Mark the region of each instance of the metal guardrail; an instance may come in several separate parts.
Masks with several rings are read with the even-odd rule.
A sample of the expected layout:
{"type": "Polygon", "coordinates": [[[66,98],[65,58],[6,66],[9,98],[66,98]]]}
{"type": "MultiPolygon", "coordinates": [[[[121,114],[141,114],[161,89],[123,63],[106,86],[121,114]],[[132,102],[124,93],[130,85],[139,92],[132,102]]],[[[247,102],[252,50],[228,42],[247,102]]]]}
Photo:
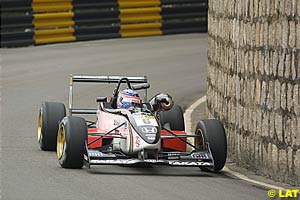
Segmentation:
{"type": "Polygon", "coordinates": [[[33,28],[33,21],[32,23],[33,17],[28,13],[32,12],[31,0],[0,0],[1,18],[1,24],[0,28],[1,28],[0,34],[1,38],[1,47],[6,47],[15,46],[13,47],[22,46],[34,45],[33,35],[33,31],[29,31],[33,28]]]}
{"type": "Polygon", "coordinates": [[[161,35],[182,33],[207,32],[207,18],[208,0],[106,0],[1,0],[1,47],[13,47],[35,45],[53,43],[113,38],[161,35]]]}
{"type": "Polygon", "coordinates": [[[89,40],[101,39],[116,38],[120,38],[119,30],[119,26],[120,22],[119,17],[119,5],[117,0],[73,0],[73,4],[74,6],[73,10],[75,14],[74,18],[75,26],[75,35],[78,41],[89,40]]]}

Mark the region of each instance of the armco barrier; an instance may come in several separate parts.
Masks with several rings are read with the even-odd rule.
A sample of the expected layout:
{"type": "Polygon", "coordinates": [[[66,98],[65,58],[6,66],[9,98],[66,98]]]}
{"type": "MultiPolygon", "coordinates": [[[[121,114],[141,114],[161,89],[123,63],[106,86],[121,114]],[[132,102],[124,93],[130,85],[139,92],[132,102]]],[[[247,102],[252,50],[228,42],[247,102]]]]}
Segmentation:
{"type": "Polygon", "coordinates": [[[75,14],[73,18],[75,22],[75,35],[78,41],[99,39],[118,38],[120,37],[119,30],[119,8],[118,1],[116,0],[73,0],[73,6],[74,6],[73,10],[75,14]]]}
{"type": "Polygon", "coordinates": [[[12,47],[64,42],[126,37],[148,36],[182,33],[207,32],[207,0],[105,0],[0,0],[1,4],[1,47],[12,47]]]}
{"type": "Polygon", "coordinates": [[[43,44],[59,42],[65,42],[76,41],[76,37],[74,35],[74,22],[73,17],[74,17],[72,0],[33,0],[32,4],[33,16],[33,22],[35,30],[34,31],[34,38],[35,44],[43,44]]]}
{"type": "Polygon", "coordinates": [[[161,12],[163,24],[162,28],[163,34],[189,33],[196,32],[207,32],[207,0],[161,0],[162,6],[162,12],[161,12]]]}
{"type": "Polygon", "coordinates": [[[14,46],[14,47],[21,46],[28,46],[34,44],[33,35],[32,28],[33,30],[33,16],[29,14],[32,12],[31,0],[0,0],[1,16],[1,29],[0,33],[1,39],[1,47],[5,47],[14,46]]]}
{"type": "Polygon", "coordinates": [[[120,31],[121,37],[129,37],[144,36],[159,35],[163,35],[161,30],[162,26],[161,19],[161,2],[158,0],[139,1],[119,0],[119,4],[120,8],[119,10],[120,14],[119,13],[120,23],[120,31]]]}

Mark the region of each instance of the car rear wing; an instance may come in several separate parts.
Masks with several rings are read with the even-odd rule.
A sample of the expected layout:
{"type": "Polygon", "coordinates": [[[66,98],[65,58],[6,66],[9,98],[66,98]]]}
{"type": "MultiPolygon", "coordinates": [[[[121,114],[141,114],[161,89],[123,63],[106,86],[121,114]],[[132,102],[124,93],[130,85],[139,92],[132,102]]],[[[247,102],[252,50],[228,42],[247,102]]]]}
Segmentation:
{"type": "MultiPolygon", "coordinates": [[[[73,84],[77,82],[86,83],[118,83],[121,79],[126,78],[131,82],[129,83],[147,83],[147,77],[145,76],[105,76],[85,75],[75,75],[71,74],[70,76],[69,87],[69,115],[76,114],[96,114],[97,110],[95,109],[81,109],[73,108],[73,84]]],[[[121,82],[126,82],[125,80],[121,82]]],[[[146,95],[144,96],[147,96],[147,92],[146,95]]]]}
{"type": "Polygon", "coordinates": [[[132,83],[147,83],[147,77],[145,76],[103,76],[85,75],[70,75],[70,83],[73,82],[84,82],[103,83],[118,83],[120,79],[125,78],[126,78],[132,83]]]}

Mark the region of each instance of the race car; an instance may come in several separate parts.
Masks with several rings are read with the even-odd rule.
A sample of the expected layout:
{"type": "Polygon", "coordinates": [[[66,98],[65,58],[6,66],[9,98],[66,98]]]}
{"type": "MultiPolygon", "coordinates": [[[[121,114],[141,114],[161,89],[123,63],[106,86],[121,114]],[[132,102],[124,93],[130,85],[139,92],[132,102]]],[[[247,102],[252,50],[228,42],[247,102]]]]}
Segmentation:
{"type": "Polygon", "coordinates": [[[222,123],[215,119],[201,120],[196,127],[195,133],[186,133],[182,108],[174,103],[172,97],[168,94],[160,93],[147,100],[147,91],[150,87],[146,76],[135,77],[115,76],[70,75],[68,116],[66,116],[65,104],[56,102],[44,102],[39,110],[38,123],[38,142],[41,150],[55,151],[60,165],[64,168],[81,168],[85,166],[89,168],[93,165],[141,165],[139,164],[199,167],[204,171],[218,172],[225,166],[227,151],[226,135],[222,123]],[[116,83],[112,96],[96,97],[97,109],[79,109],[73,107],[73,88],[76,83],[116,83]],[[79,116],[94,115],[96,119],[92,121],[79,116]],[[187,151],[187,146],[192,147],[187,151]]]}

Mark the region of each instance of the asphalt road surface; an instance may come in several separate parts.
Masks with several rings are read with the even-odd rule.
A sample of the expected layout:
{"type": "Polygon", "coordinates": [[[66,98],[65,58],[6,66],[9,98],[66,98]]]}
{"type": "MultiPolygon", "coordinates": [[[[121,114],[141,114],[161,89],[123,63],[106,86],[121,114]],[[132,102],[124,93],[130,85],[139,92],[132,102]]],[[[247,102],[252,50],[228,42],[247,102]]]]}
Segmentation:
{"type": "MultiPolygon", "coordinates": [[[[147,75],[151,85],[150,95],[160,92],[166,92],[172,95],[177,103],[185,108],[194,101],[205,94],[206,88],[207,34],[191,34],[185,35],[106,40],[86,42],[70,43],[33,47],[12,49],[0,49],[2,70],[1,83],[1,200],[68,200],[115,199],[130,200],[134,199],[141,200],[155,199],[160,200],[192,199],[196,200],[233,199],[267,199],[267,194],[265,190],[228,176],[224,173],[214,174],[201,172],[198,168],[188,168],[156,166],[151,168],[125,167],[115,166],[95,166],[91,169],[71,170],[61,168],[54,152],[41,152],[37,144],[37,113],[42,101],[55,101],[67,103],[68,91],[68,77],[70,73],[85,74],[114,75],[147,75]]],[[[100,85],[90,84],[75,88],[75,103],[79,106],[96,107],[95,96],[111,95],[114,85],[100,85]]]]}

